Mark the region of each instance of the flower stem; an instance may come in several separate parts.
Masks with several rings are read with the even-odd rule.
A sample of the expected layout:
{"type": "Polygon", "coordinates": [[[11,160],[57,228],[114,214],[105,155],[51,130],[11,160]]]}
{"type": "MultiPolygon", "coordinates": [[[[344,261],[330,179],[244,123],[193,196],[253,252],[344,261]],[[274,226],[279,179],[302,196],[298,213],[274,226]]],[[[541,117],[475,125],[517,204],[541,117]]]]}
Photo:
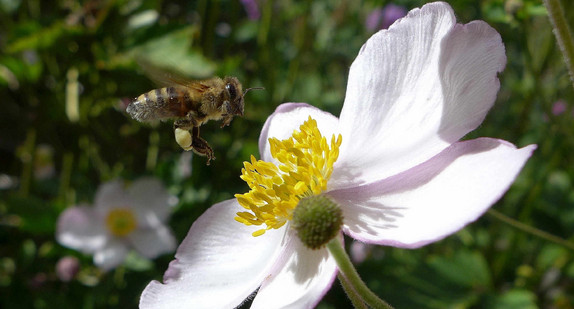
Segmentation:
{"type": "Polygon", "coordinates": [[[364,303],[362,299],[352,287],[347,279],[340,273],[337,276],[344,290],[352,303],[354,308],[357,309],[368,309],[368,306],[364,303]]]}
{"type": "Polygon", "coordinates": [[[341,275],[344,279],[342,283],[349,296],[355,305],[355,301],[360,301],[373,308],[393,308],[393,307],[375,295],[360,278],[350,259],[338,238],[339,237],[335,237],[327,244],[327,248],[336,261],[341,275]]]}
{"type": "Polygon", "coordinates": [[[558,244],[567,248],[574,251],[574,243],[568,241],[544,231],[538,229],[520,222],[505,215],[495,210],[491,209],[488,210],[488,214],[505,223],[517,229],[527,233],[538,237],[551,242],[558,244]]]}
{"type": "Polygon", "coordinates": [[[149,145],[147,154],[146,165],[146,170],[151,171],[155,170],[156,164],[157,166],[157,161],[159,149],[159,144],[160,138],[159,134],[157,130],[155,130],[150,133],[149,138],[149,145]]]}
{"type": "Polygon", "coordinates": [[[574,39],[568,26],[560,0],[544,0],[544,3],[548,12],[549,18],[552,24],[557,41],[567,66],[570,76],[571,81],[574,87],[574,39]]]}
{"type": "Polygon", "coordinates": [[[19,155],[23,165],[20,183],[20,193],[24,196],[28,195],[31,184],[33,178],[34,166],[34,161],[36,138],[36,130],[32,127],[27,133],[26,139],[19,155]]]}

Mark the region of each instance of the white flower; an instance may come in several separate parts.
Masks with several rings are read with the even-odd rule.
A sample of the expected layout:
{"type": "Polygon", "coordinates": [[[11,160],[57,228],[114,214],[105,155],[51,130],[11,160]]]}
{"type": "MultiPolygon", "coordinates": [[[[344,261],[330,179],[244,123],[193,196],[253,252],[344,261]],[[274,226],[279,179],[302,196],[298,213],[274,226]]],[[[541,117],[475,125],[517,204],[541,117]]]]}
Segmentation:
{"type": "Polygon", "coordinates": [[[82,205],[70,208],[63,212],[58,219],[56,237],[59,243],[64,246],[94,255],[94,263],[99,267],[105,270],[113,269],[122,263],[130,249],[134,249],[147,258],[154,258],[165,253],[172,252],[176,246],[175,238],[170,230],[164,223],[169,217],[174,198],[169,194],[158,180],[151,178],[144,178],[136,181],[125,190],[122,181],[114,181],[103,184],[99,187],[95,197],[94,207],[87,205],[82,205]]]}
{"type": "Polygon", "coordinates": [[[351,66],[345,102],[339,118],[305,104],[282,104],[268,119],[262,131],[259,144],[262,161],[246,162],[242,177],[250,186],[250,192],[213,206],[194,223],[165,274],[163,284],[153,280],[144,291],[140,301],[141,308],[233,308],[239,305],[254,291],[259,289],[251,308],[309,308],[315,306],[330,287],[337,273],[336,262],[326,249],[310,250],[301,243],[290,226],[290,213],[301,197],[320,194],[329,198],[340,206],[343,212],[343,233],[366,243],[409,248],[415,248],[442,239],[475,220],[504,194],[534,150],[535,144],[519,149],[505,141],[489,138],[458,141],[478,126],[494,103],[499,86],[497,75],[505,66],[505,50],[498,33],[484,22],[475,21],[465,25],[457,24],[449,4],[437,2],[413,10],[386,30],[380,31],[368,40],[351,66]]]}

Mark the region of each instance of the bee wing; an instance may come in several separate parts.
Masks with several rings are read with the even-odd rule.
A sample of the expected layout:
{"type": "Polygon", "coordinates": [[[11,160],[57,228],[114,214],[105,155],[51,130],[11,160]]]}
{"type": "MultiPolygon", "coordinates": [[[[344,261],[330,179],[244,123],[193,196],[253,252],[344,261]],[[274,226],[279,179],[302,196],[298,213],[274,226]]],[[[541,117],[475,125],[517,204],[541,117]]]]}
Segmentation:
{"type": "Polygon", "coordinates": [[[203,93],[207,91],[212,87],[200,81],[188,81],[187,84],[180,84],[180,85],[187,87],[200,93],[203,93]]]}
{"type": "Polygon", "coordinates": [[[145,75],[156,84],[161,87],[183,86],[184,87],[191,88],[198,91],[203,92],[208,90],[209,86],[206,85],[199,82],[186,77],[180,74],[152,64],[145,60],[140,58],[137,62],[144,72],[145,75]]]}

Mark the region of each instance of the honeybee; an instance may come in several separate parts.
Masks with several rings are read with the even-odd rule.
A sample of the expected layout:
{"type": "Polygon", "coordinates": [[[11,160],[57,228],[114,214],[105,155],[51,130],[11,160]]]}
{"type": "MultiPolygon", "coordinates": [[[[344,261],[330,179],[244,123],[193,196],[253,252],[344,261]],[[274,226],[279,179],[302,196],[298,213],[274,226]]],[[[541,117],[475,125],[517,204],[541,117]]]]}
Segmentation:
{"type": "Polygon", "coordinates": [[[190,81],[182,79],[170,79],[171,85],[167,87],[152,90],[137,97],[128,105],[126,112],[134,119],[141,122],[148,122],[159,120],[175,119],[173,126],[176,141],[186,151],[192,150],[198,154],[207,157],[207,166],[215,157],[213,151],[207,141],[200,137],[200,126],[210,120],[222,120],[222,128],[229,125],[234,116],[244,116],[244,95],[250,90],[264,88],[248,88],[243,92],[241,84],[236,77],[227,77],[223,78],[215,77],[201,81],[190,81]]]}

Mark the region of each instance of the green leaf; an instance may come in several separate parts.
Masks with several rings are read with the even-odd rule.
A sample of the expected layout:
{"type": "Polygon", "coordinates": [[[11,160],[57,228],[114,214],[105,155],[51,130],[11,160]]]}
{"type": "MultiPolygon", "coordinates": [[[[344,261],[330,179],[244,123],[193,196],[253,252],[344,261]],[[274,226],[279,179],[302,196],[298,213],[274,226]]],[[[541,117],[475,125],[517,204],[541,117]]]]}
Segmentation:
{"type": "Polygon", "coordinates": [[[32,233],[38,235],[53,235],[58,215],[56,208],[53,204],[47,203],[37,198],[29,197],[15,197],[8,198],[7,202],[8,208],[8,213],[19,216],[21,220],[19,228],[23,232],[32,233]]]}
{"type": "Polygon", "coordinates": [[[432,269],[437,272],[438,275],[452,283],[467,287],[486,287],[491,284],[491,280],[487,263],[482,254],[478,252],[462,250],[456,252],[452,257],[437,257],[431,260],[429,264],[432,269]]]}
{"type": "MultiPolygon", "coordinates": [[[[16,87],[24,81],[36,82],[40,77],[43,71],[43,65],[40,61],[36,60],[31,61],[20,59],[16,57],[4,57],[0,59],[0,81],[9,85],[9,86],[16,85],[16,87]]],[[[35,55],[31,55],[33,58],[35,55]]],[[[30,53],[35,53],[31,51],[30,53]]]]}
{"type": "Polygon", "coordinates": [[[534,309],[538,308],[536,301],[536,295],[528,290],[514,289],[492,299],[486,307],[493,309],[534,309]]]}
{"type": "Polygon", "coordinates": [[[131,51],[135,57],[152,66],[164,69],[169,72],[174,72],[181,75],[198,79],[211,77],[215,69],[215,65],[201,54],[190,49],[192,42],[192,37],[196,30],[195,27],[187,27],[180,30],[174,31],[156,39],[147,42],[135,48],[131,51]]]}
{"type": "Polygon", "coordinates": [[[552,244],[547,244],[543,249],[539,251],[536,264],[538,269],[547,269],[553,267],[562,268],[569,260],[569,253],[567,249],[561,246],[556,245],[552,244]]]}
{"type": "Polygon", "coordinates": [[[33,31],[27,35],[20,38],[9,44],[6,50],[9,53],[15,53],[27,50],[33,50],[48,49],[55,45],[60,38],[66,35],[79,33],[81,32],[80,28],[76,26],[74,27],[67,25],[62,21],[56,22],[49,27],[41,28],[37,31],[33,31]]]}

